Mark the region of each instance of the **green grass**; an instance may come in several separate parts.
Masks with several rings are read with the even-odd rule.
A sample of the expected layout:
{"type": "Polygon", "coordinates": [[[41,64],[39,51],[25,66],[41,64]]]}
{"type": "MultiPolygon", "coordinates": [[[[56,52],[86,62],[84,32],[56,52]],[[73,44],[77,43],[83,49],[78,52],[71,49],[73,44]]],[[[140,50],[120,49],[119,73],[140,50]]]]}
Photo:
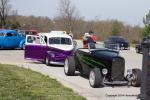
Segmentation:
{"type": "Polygon", "coordinates": [[[0,64],[0,100],[84,100],[86,99],[82,97],[75,93],[70,89],[63,86],[58,82],[54,79],[52,79],[47,76],[41,75],[40,73],[34,72],[30,70],[18,67],[11,65],[6,65],[0,64]]]}

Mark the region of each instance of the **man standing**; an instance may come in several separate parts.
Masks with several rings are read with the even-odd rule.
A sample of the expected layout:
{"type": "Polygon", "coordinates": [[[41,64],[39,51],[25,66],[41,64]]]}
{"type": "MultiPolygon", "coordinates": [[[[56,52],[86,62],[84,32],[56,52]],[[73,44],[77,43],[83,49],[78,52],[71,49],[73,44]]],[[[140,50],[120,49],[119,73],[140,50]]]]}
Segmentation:
{"type": "Polygon", "coordinates": [[[89,48],[94,49],[95,47],[95,43],[92,38],[91,31],[88,32],[90,33],[85,33],[83,37],[83,48],[88,48],[89,45],[89,48]]]}
{"type": "Polygon", "coordinates": [[[95,44],[97,40],[97,39],[95,31],[94,33],[93,31],[92,38],[94,42],[95,44]]]}

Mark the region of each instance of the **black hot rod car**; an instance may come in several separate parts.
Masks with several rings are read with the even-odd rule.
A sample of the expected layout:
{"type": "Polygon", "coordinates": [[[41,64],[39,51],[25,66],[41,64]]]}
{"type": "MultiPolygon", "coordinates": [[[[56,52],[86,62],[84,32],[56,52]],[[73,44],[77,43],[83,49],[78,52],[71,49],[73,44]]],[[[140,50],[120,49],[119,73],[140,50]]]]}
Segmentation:
{"type": "Polygon", "coordinates": [[[141,73],[140,69],[131,69],[127,71],[127,73],[126,77],[124,77],[125,67],[125,61],[123,57],[119,56],[119,52],[117,51],[110,50],[105,48],[93,49],[86,49],[80,48],[75,51],[73,56],[70,56],[65,59],[64,69],[64,73],[68,76],[72,76],[75,75],[75,71],[78,71],[83,75],[89,76],[89,82],[91,86],[92,87],[94,88],[106,85],[125,85],[140,86],[140,82],[141,78],[140,77],[141,73]]]}
{"type": "Polygon", "coordinates": [[[137,42],[139,43],[136,43],[135,47],[136,53],[143,53],[143,47],[141,42],[137,42]]]}
{"type": "Polygon", "coordinates": [[[110,37],[106,40],[104,42],[105,47],[111,49],[130,49],[130,45],[129,42],[122,37],[120,36],[112,36],[110,37]]]}

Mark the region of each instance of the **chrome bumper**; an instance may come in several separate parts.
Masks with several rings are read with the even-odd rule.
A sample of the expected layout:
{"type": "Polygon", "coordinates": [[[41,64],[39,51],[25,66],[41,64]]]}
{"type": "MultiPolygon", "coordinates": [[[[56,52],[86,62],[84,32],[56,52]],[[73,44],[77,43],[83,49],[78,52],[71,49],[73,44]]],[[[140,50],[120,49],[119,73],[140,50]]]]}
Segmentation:
{"type": "Polygon", "coordinates": [[[128,85],[128,81],[114,81],[108,82],[110,81],[104,81],[104,84],[109,85],[128,85]]]}
{"type": "Polygon", "coordinates": [[[64,65],[64,62],[58,62],[50,61],[50,64],[59,65],[64,65]]]}

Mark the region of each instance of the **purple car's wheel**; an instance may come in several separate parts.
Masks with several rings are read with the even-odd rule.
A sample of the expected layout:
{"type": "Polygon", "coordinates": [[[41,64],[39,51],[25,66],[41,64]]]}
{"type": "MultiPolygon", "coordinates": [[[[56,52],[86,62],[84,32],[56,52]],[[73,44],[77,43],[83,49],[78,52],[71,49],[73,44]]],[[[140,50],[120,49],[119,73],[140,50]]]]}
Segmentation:
{"type": "Polygon", "coordinates": [[[45,59],[45,60],[46,65],[49,66],[50,62],[49,64],[49,60],[47,56],[45,59]]]}

